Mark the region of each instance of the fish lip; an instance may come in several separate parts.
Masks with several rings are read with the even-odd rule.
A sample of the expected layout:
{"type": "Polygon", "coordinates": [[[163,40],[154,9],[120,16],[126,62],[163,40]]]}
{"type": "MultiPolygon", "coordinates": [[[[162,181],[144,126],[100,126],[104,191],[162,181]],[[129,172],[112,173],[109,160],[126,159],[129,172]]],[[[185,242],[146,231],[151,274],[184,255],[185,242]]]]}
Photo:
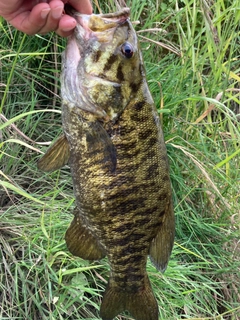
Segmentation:
{"type": "Polygon", "coordinates": [[[89,19],[100,18],[106,23],[106,27],[107,25],[111,25],[111,23],[116,24],[116,26],[120,25],[126,22],[127,18],[128,20],[130,16],[130,10],[129,8],[125,8],[121,10],[116,12],[111,13],[97,14],[93,14],[89,15],[78,13],[78,12],[74,14],[74,17],[76,17],[78,22],[78,17],[84,17],[85,19],[89,19]]]}

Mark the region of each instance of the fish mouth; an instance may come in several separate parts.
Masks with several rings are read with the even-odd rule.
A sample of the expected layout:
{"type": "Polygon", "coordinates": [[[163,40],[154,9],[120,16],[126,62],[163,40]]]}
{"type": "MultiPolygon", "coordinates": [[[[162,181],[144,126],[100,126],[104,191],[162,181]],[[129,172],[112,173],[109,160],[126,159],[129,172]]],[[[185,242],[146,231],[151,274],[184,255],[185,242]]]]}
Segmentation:
{"type": "Polygon", "coordinates": [[[93,14],[89,15],[80,13],[75,10],[67,3],[65,6],[65,12],[69,15],[76,19],[77,23],[75,30],[75,36],[79,37],[85,40],[89,40],[92,37],[97,37],[99,42],[108,42],[112,37],[112,35],[118,26],[123,24],[129,19],[130,15],[130,9],[126,7],[120,11],[112,13],[100,14],[93,14]]]}

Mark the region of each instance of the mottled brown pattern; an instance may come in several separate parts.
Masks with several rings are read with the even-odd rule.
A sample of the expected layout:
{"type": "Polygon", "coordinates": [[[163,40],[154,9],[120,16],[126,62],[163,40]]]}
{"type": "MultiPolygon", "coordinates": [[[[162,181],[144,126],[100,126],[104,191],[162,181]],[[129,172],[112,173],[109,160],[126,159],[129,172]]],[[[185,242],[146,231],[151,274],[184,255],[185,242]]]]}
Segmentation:
{"type": "Polygon", "coordinates": [[[163,271],[166,267],[174,241],[174,222],[168,164],[165,144],[159,118],[146,82],[141,54],[139,50],[136,34],[128,18],[127,8],[123,13],[117,13],[110,16],[98,15],[89,16],[89,27],[94,26],[90,33],[83,27],[81,14],[73,14],[78,23],[75,33],[69,41],[68,49],[63,57],[62,88],[63,106],[62,114],[63,126],[70,148],[70,157],[69,164],[71,169],[77,208],[74,220],[66,234],[66,241],[70,251],[77,255],[91,259],[107,255],[111,270],[110,278],[101,307],[101,315],[104,320],[110,319],[127,309],[136,320],[157,320],[158,314],[157,305],[150,286],[146,271],[146,261],[149,253],[154,264],[163,271]],[[75,50],[73,43],[80,43],[79,50],[81,58],[76,62],[77,70],[72,70],[68,55],[75,50]],[[68,101],[69,93],[72,89],[74,78],[70,73],[78,78],[76,86],[81,93],[75,97],[76,103],[68,101]],[[132,46],[133,54],[132,58],[126,58],[122,52],[122,46],[126,41],[132,46]],[[89,249],[84,245],[89,234],[88,246],[92,249],[90,254],[84,253],[89,249]],[[76,41],[76,37],[80,31],[82,36],[76,41]],[[96,129],[90,122],[97,124],[96,129]],[[101,110],[102,117],[97,110],[101,110]],[[78,227],[81,234],[77,233],[78,227]]]}

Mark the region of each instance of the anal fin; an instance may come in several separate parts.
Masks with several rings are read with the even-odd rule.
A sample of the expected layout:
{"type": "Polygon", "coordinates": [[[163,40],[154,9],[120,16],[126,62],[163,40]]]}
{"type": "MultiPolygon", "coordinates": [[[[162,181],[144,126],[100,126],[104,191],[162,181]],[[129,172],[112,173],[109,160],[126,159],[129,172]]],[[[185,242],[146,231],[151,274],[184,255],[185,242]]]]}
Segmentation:
{"type": "Polygon", "coordinates": [[[152,241],[150,248],[150,258],[155,267],[162,272],[164,272],[167,267],[167,266],[172,249],[174,243],[175,229],[175,218],[174,216],[172,200],[171,199],[165,211],[164,218],[163,222],[156,236],[152,241]]]}
{"type": "Polygon", "coordinates": [[[96,239],[82,222],[77,208],[75,210],[75,216],[72,222],[65,235],[66,244],[70,252],[74,255],[86,260],[99,260],[103,258],[106,254],[104,249],[99,243],[96,239]]]}

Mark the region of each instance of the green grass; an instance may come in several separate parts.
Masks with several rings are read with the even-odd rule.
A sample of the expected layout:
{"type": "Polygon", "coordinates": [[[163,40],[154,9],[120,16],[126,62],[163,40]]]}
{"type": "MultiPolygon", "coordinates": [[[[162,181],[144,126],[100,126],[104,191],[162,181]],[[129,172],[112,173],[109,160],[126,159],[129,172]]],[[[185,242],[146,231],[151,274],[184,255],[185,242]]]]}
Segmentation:
{"type": "MultiPolygon", "coordinates": [[[[176,219],[176,239],[169,266],[164,274],[158,273],[149,261],[147,269],[159,304],[160,319],[218,319],[235,320],[240,319],[240,226],[239,182],[240,178],[240,125],[239,121],[240,89],[240,10],[239,1],[175,1],[134,0],[126,2],[131,8],[132,20],[141,22],[135,25],[140,39],[150,88],[162,121],[170,161],[176,219]]],[[[24,35],[0,20],[0,106],[1,112],[0,133],[0,319],[70,319],[98,319],[100,300],[108,279],[109,267],[106,259],[92,263],[74,257],[68,252],[64,240],[64,234],[72,218],[71,212],[74,205],[71,177],[68,167],[50,174],[39,172],[36,167],[37,160],[47,147],[44,143],[49,143],[61,134],[61,103],[59,95],[59,75],[61,64],[61,55],[66,41],[53,34],[31,37],[24,35]]],[[[116,7],[113,0],[99,2],[103,12],[113,11],[116,7]]]]}

